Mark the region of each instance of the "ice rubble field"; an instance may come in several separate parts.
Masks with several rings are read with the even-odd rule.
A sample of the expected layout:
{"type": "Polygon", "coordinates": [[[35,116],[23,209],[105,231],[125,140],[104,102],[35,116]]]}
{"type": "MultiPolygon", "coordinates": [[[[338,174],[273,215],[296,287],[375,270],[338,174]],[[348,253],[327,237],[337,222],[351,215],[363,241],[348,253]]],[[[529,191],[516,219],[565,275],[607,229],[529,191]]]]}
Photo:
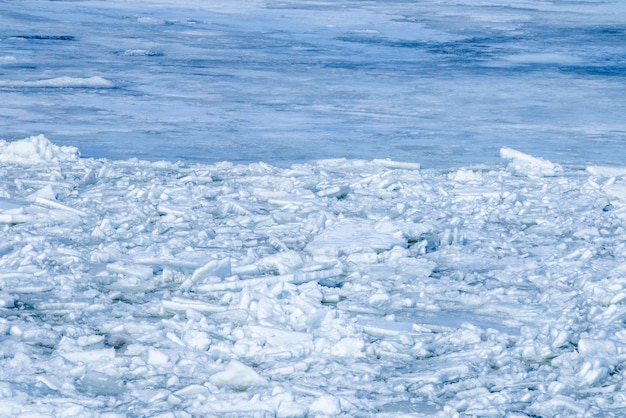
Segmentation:
{"type": "Polygon", "coordinates": [[[500,150],[502,165],[449,171],[420,169],[418,165],[382,160],[326,160],[279,169],[263,163],[200,165],[80,158],[76,148],[56,146],[42,135],[11,143],[0,142],[0,217],[2,236],[0,243],[0,414],[6,416],[417,416],[466,414],[480,416],[616,416],[626,413],[626,329],[626,250],[623,224],[626,217],[626,168],[589,167],[585,170],[571,169],[506,148],[500,150]]]}

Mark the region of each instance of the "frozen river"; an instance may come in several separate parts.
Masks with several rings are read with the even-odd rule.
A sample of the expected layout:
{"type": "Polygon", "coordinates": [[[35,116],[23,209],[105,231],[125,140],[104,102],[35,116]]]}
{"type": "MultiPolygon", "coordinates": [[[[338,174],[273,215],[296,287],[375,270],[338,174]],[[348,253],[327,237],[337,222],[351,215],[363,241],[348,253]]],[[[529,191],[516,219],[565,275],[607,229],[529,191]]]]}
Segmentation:
{"type": "Polygon", "coordinates": [[[469,164],[497,162],[499,148],[505,145],[565,164],[623,163],[626,104],[626,7],[622,2],[536,1],[374,1],[247,1],[243,2],[165,1],[27,1],[2,1],[0,17],[0,139],[15,140],[42,133],[57,143],[78,146],[84,156],[199,161],[267,162],[280,165],[332,157],[364,158],[383,157],[420,163],[426,167],[457,167],[469,164]]]}
{"type": "Polygon", "coordinates": [[[608,1],[247,1],[26,1],[0,1],[0,268],[0,416],[23,417],[441,417],[618,417],[626,414],[626,142],[626,24],[626,5],[608,1]]]}

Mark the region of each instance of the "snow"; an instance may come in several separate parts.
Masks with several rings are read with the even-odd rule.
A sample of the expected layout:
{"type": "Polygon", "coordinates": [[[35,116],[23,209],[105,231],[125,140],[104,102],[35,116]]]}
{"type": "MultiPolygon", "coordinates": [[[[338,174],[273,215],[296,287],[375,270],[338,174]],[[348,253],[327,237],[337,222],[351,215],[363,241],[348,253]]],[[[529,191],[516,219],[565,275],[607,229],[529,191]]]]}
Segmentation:
{"type": "Polygon", "coordinates": [[[626,248],[624,244],[624,194],[615,190],[626,182],[626,169],[615,167],[570,168],[508,148],[501,150],[501,164],[448,171],[373,160],[324,160],[282,168],[264,164],[199,164],[80,158],[77,150],[57,146],[42,135],[3,145],[0,264],[1,397],[3,414],[61,415],[70,411],[79,415],[143,416],[173,413],[183,416],[452,416],[458,414],[486,416],[523,415],[620,415],[626,408],[623,389],[626,248]],[[38,150],[28,157],[24,149],[38,150]]]}

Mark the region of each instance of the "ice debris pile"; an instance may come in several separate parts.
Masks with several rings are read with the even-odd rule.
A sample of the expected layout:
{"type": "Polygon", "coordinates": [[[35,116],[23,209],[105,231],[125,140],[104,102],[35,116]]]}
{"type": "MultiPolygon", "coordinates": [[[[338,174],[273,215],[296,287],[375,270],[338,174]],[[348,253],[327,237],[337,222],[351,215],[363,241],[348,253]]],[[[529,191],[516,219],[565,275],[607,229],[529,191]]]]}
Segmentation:
{"type": "Polygon", "coordinates": [[[20,141],[10,142],[0,140],[0,162],[8,162],[24,164],[34,164],[63,162],[72,162],[78,160],[80,155],[77,148],[69,146],[58,146],[50,142],[45,136],[40,134],[20,141]]]}
{"type": "Polygon", "coordinates": [[[567,168],[512,150],[502,150],[503,165],[450,171],[420,170],[417,165],[388,161],[326,160],[279,169],[262,163],[199,165],[80,159],[75,149],[57,147],[41,136],[0,146],[0,397],[0,415],[110,416],[454,416],[460,413],[478,416],[620,415],[626,413],[626,246],[623,239],[626,216],[626,169],[611,167],[567,168]]]}

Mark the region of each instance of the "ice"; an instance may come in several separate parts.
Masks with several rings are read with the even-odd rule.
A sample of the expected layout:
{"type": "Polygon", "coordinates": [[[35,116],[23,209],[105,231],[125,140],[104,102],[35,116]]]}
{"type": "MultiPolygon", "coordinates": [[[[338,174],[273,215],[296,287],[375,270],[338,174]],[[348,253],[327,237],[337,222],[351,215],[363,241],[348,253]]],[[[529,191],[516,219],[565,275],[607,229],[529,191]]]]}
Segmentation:
{"type": "Polygon", "coordinates": [[[157,350],[152,349],[148,349],[147,363],[154,366],[163,366],[168,364],[169,362],[169,357],[164,353],[157,350]]]}
{"type": "Polygon", "coordinates": [[[508,148],[502,148],[500,151],[500,156],[505,160],[509,161],[509,166],[514,172],[525,175],[534,176],[551,176],[562,173],[562,169],[559,165],[543,159],[534,157],[524,153],[508,148]]]}
{"type": "Polygon", "coordinates": [[[0,161],[7,162],[15,162],[23,164],[40,164],[49,162],[64,161],[75,161],[79,156],[78,149],[70,146],[58,146],[50,142],[45,136],[40,134],[36,136],[13,142],[0,141],[0,161]]]}
{"type": "Polygon", "coordinates": [[[20,223],[29,222],[31,218],[27,215],[15,214],[0,213],[0,224],[16,224],[20,223]]]}
{"type": "Polygon", "coordinates": [[[78,146],[85,156],[213,163],[228,161],[247,164],[262,161],[283,167],[328,158],[374,159],[430,168],[458,168],[481,164],[497,164],[499,148],[511,148],[564,165],[623,164],[624,102],[624,49],[622,23],[626,12],[620,1],[597,2],[461,1],[452,3],[429,0],[421,2],[344,0],[319,2],[293,0],[237,2],[184,0],[172,4],[160,0],[55,2],[55,7],[42,7],[38,0],[26,0],[5,5],[0,25],[4,48],[0,53],[0,137],[13,141],[42,131],[60,144],[78,146]]]}
{"type": "Polygon", "coordinates": [[[87,77],[85,78],[64,76],[50,79],[46,79],[29,81],[15,81],[11,82],[5,81],[0,81],[0,87],[45,88],[110,88],[114,86],[112,82],[100,76],[87,77]]]}
{"type": "Polygon", "coordinates": [[[219,281],[226,277],[231,276],[231,264],[230,259],[227,258],[223,260],[212,260],[202,267],[195,269],[190,279],[183,284],[182,287],[187,290],[196,283],[200,283],[214,278],[219,281]]]}
{"type": "Polygon", "coordinates": [[[338,399],[330,395],[324,395],[315,400],[311,405],[308,411],[316,416],[335,416],[341,413],[342,411],[340,403],[338,399]]]}
{"type": "Polygon", "coordinates": [[[174,3],[159,0],[44,2],[4,2],[0,20],[0,130],[0,254],[0,416],[300,416],[621,416],[625,415],[626,313],[626,170],[624,158],[624,6],[617,2],[409,1],[182,1],[174,3]]]}
{"type": "Polygon", "coordinates": [[[262,377],[252,368],[236,360],[232,360],[223,371],[216,373],[209,378],[210,382],[221,388],[229,388],[241,391],[244,391],[254,387],[267,385],[267,381],[262,377]]]}
{"type": "Polygon", "coordinates": [[[16,202],[13,202],[9,200],[1,199],[0,200],[0,211],[5,212],[10,211],[14,211],[17,209],[21,209],[22,206],[16,202]]]}
{"type": "Polygon", "coordinates": [[[217,306],[205,303],[192,299],[185,299],[177,297],[170,300],[163,300],[162,303],[163,307],[168,310],[184,312],[188,310],[191,310],[199,312],[223,312],[226,308],[222,306],[217,306]]]}
{"type": "Polygon", "coordinates": [[[328,227],[320,234],[308,245],[307,250],[315,254],[324,255],[335,257],[339,254],[350,254],[370,251],[377,252],[381,252],[389,250],[395,246],[405,246],[406,242],[400,230],[385,230],[384,225],[373,222],[349,220],[341,220],[336,224],[328,227]]]}
{"type": "MultiPolygon", "coordinates": [[[[60,354],[61,356],[70,362],[75,363],[96,363],[104,361],[111,361],[114,359],[115,353],[113,349],[89,350],[71,351],[64,349],[59,348],[60,354]]],[[[63,341],[59,344],[61,345],[63,341]]]]}
{"type": "Polygon", "coordinates": [[[54,209],[58,209],[62,211],[69,212],[81,216],[86,216],[85,212],[72,208],[49,199],[44,198],[40,196],[36,196],[34,199],[34,203],[49,208],[54,209]]]}
{"type": "Polygon", "coordinates": [[[626,406],[619,394],[626,349],[624,342],[626,248],[623,243],[621,168],[570,168],[511,149],[504,150],[500,165],[444,170],[426,169],[387,161],[334,159],[280,168],[265,164],[196,164],[77,158],[43,137],[34,137],[46,161],[35,164],[17,153],[3,163],[2,214],[10,221],[1,225],[0,264],[0,345],[7,354],[0,362],[7,395],[35,414],[52,414],[79,405],[81,413],[127,413],[130,404],[137,415],[167,414],[175,408],[191,415],[311,415],[468,414],[483,415],[621,412],[626,406]]]}
{"type": "Polygon", "coordinates": [[[536,54],[526,54],[512,55],[503,58],[506,60],[516,64],[545,64],[572,65],[580,63],[581,59],[573,55],[560,54],[556,53],[540,53],[536,54]]]}
{"type": "Polygon", "coordinates": [[[82,391],[99,396],[118,396],[123,392],[123,388],[118,380],[103,373],[93,372],[88,372],[79,380],[79,387],[82,391]]]}

